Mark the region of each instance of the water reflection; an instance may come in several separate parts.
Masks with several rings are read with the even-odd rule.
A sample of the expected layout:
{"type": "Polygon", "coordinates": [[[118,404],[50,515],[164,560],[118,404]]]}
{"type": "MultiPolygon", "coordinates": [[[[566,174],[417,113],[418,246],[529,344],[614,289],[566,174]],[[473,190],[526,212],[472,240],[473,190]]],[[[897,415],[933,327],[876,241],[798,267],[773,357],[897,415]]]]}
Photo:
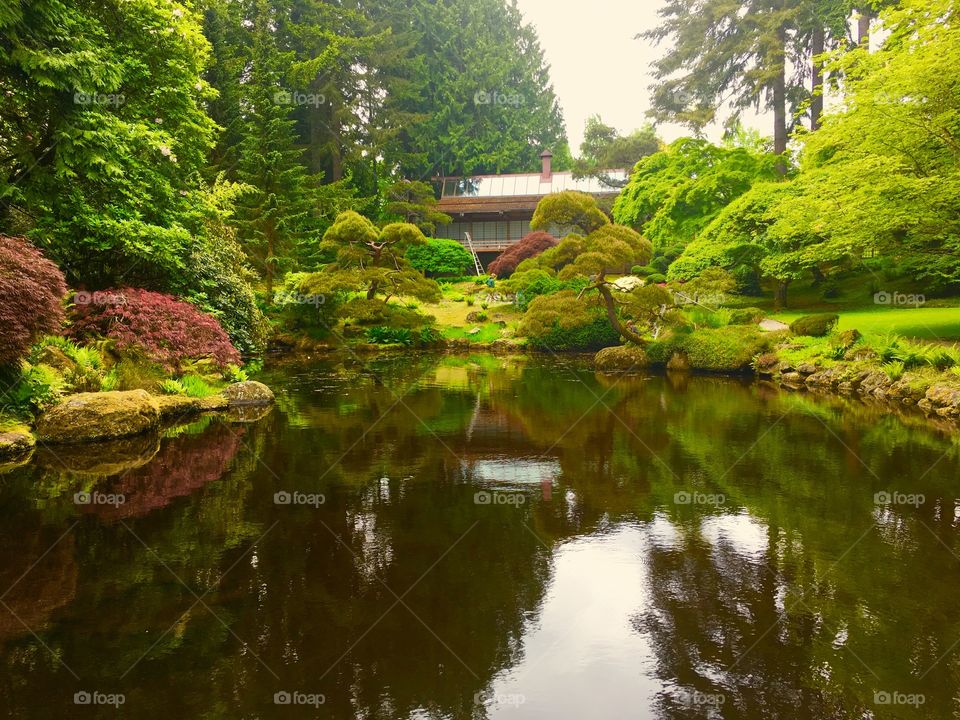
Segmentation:
{"type": "Polygon", "coordinates": [[[851,402],[783,394],[758,385],[691,376],[639,377],[598,376],[574,360],[413,356],[392,360],[275,368],[264,379],[278,390],[278,409],[264,414],[207,418],[164,435],[91,448],[39,449],[32,464],[0,474],[0,593],[12,586],[0,604],[1,706],[16,718],[74,717],[73,692],[85,689],[124,693],[123,716],[401,718],[746,718],[947,717],[957,712],[958,577],[956,435],[851,402]],[[73,494],[93,490],[127,498],[121,505],[76,505],[73,494]],[[277,705],[274,698],[321,698],[319,707],[277,705]],[[277,492],[316,498],[316,503],[277,504],[277,492]],[[911,695],[924,697],[922,706],[883,701],[911,695]]]}

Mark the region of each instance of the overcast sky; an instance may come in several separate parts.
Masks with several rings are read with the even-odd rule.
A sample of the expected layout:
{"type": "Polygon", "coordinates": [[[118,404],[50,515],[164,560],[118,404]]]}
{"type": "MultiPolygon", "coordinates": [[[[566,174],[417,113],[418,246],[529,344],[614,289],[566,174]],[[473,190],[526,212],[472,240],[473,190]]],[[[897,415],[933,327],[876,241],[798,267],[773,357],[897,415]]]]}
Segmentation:
{"type": "MultiPolygon", "coordinates": [[[[585,3],[577,3],[575,11],[568,0],[516,0],[527,21],[536,27],[549,64],[556,93],[563,108],[572,151],[578,156],[586,119],[593,114],[599,114],[605,122],[627,133],[647,122],[651,64],[665,52],[665,48],[634,37],[639,33],[658,24],[657,12],[665,0],[589,0],[585,3]]],[[[690,132],[681,127],[662,125],[659,133],[667,142],[690,132]]],[[[772,132],[760,118],[744,118],[745,124],[756,127],[766,134],[772,132]]],[[[707,133],[715,141],[722,135],[722,127],[713,127],[707,133]]]]}

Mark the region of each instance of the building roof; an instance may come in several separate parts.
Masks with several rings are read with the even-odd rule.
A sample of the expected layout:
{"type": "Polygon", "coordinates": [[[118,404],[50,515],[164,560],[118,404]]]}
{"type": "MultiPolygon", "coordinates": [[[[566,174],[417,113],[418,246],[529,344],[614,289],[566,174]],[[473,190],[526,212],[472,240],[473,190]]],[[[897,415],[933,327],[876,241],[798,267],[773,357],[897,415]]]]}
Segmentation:
{"type": "MultiPolygon", "coordinates": [[[[443,178],[441,200],[456,198],[491,198],[542,197],[552,193],[570,190],[593,194],[619,194],[621,186],[610,185],[595,177],[574,178],[572,172],[554,172],[545,177],[543,173],[491,175],[483,175],[461,178],[443,178]]],[[[610,179],[624,183],[629,177],[627,170],[611,170],[604,173],[610,179]]]]}

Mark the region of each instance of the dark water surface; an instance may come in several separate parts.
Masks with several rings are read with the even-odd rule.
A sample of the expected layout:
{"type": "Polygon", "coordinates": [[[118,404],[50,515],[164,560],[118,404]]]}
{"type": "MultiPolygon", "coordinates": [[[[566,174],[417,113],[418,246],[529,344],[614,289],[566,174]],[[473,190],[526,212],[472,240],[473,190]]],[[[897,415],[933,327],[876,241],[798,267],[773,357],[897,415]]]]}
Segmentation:
{"type": "Polygon", "coordinates": [[[960,715],[960,519],[957,435],[875,408],[781,393],[760,386],[707,377],[600,377],[571,359],[443,358],[413,355],[387,360],[274,367],[262,377],[278,391],[278,406],[267,412],[208,418],[154,437],[84,448],[39,449],[29,464],[0,473],[0,716],[20,718],[544,718],[951,718],[960,715]]]}

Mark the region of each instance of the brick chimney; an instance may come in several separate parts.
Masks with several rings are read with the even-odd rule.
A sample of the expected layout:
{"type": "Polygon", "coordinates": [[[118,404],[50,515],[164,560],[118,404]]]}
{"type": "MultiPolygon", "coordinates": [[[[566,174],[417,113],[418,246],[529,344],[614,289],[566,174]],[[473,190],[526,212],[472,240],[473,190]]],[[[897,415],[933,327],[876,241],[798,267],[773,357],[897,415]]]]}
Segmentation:
{"type": "Polygon", "coordinates": [[[551,182],[552,178],[552,159],[553,155],[548,148],[540,155],[542,162],[542,168],[541,181],[542,183],[551,182]]]}

